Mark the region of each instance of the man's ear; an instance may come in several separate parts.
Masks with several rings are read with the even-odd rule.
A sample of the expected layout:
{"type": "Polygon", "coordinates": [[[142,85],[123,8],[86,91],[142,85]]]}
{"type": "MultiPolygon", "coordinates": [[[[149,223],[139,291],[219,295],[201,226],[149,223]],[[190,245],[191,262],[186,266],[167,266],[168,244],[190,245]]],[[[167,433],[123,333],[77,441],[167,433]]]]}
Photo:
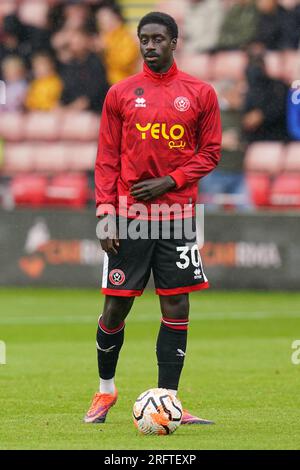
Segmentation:
{"type": "Polygon", "coordinates": [[[173,51],[176,50],[177,44],[177,38],[173,38],[171,41],[171,47],[173,51]]]}

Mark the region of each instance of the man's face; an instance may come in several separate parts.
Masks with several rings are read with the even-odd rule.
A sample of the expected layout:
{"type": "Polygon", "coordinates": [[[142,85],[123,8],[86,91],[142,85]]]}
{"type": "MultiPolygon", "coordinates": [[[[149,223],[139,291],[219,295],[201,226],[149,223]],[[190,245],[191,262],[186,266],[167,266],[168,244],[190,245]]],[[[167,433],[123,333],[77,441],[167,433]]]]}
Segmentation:
{"type": "Polygon", "coordinates": [[[158,24],[147,24],[141,28],[139,37],[140,43],[140,49],[143,57],[148,66],[155,72],[164,72],[168,70],[173,61],[173,53],[176,48],[177,41],[174,37],[172,40],[166,26],[158,24]]]}

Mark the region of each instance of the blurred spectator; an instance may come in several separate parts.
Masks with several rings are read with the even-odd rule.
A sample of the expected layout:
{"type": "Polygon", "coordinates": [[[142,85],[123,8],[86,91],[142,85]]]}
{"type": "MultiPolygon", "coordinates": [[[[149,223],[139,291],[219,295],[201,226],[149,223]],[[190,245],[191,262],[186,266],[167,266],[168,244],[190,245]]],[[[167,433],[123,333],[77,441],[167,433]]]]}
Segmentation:
{"type": "Polygon", "coordinates": [[[224,16],[224,8],[222,0],[188,0],[187,10],[185,16],[182,33],[184,41],[183,49],[183,53],[193,53],[208,52],[215,49],[218,41],[220,29],[224,16]]]}
{"type": "Polygon", "coordinates": [[[257,54],[249,57],[249,64],[246,70],[246,74],[248,85],[248,89],[245,100],[243,119],[242,121],[245,134],[248,142],[259,141],[278,141],[287,139],[286,116],[286,106],[288,87],[281,81],[272,79],[267,75],[263,55],[257,54]]]}
{"type": "Polygon", "coordinates": [[[92,11],[90,7],[87,3],[80,2],[72,0],[64,5],[63,15],[64,19],[63,28],[75,30],[83,28],[88,31],[95,32],[96,28],[94,15],[92,15],[92,11]]]}
{"type": "Polygon", "coordinates": [[[287,10],[280,5],[279,5],[277,0],[256,0],[256,5],[259,13],[257,34],[256,36],[256,40],[264,45],[266,49],[271,50],[293,49],[297,49],[299,42],[300,33],[299,18],[295,10],[287,10]]]}
{"type": "Polygon", "coordinates": [[[288,95],[287,114],[287,121],[289,137],[293,140],[300,141],[300,83],[298,80],[298,88],[291,88],[288,95]]]}
{"type": "Polygon", "coordinates": [[[107,82],[105,69],[101,61],[96,54],[91,52],[92,42],[92,36],[86,31],[81,29],[74,32],[70,35],[68,47],[72,59],[66,64],[61,64],[60,73],[64,85],[61,100],[61,104],[70,108],[78,110],[89,110],[97,112],[101,112],[105,97],[109,87],[107,82]]]}
{"type": "Polygon", "coordinates": [[[22,57],[29,66],[31,54],[40,50],[50,50],[50,32],[45,29],[23,24],[16,15],[9,15],[4,18],[3,22],[4,40],[3,38],[2,48],[4,55],[14,53],[22,57]]]}
{"type": "Polygon", "coordinates": [[[54,109],[59,103],[63,87],[62,82],[55,70],[55,64],[53,59],[49,53],[45,52],[46,53],[41,52],[34,55],[32,59],[32,70],[34,78],[29,87],[28,93],[26,98],[25,105],[27,109],[32,110],[48,111],[54,109]]]}
{"type": "Polygon", "coordinates": [[[200,181],[200,188],[205,206],[206,210],[215,210],[220,207],[220,203],[226,205],[234,206],[240,210],[246,211],[252,209],[252,205],[247,188],[246,181],[243,169],[245,152],[245,144],[242,140],[241,113],[245,85],[243,81],[225,80],[216,84],[221,112],[223,132],[222,143],[222,158],[217,168],[212,172],[200,181]]]}
{"type": "Polygon", "coordinates": [[[61,64],[65,64],[71,61],[72,59],[72,54],[70,50],[69,45],[73,31],[71,30],[62,29],[54,34],[51,39],[51,44],[55,52],[55,55],[57,59],[61,64]]]}
{"type": "Polygon", "coordinates": [[[24,102],[28,86],[26,79],[26,69],[24,63],[20,57],[11,55],[5,58],[2,63],[2,76],[5,82],[6,86],[6,104],[1,106],[1,110],[8,111],[19,111],[23,109],[24,102]]]}
{"type": "Polygon", "coordinates": [[[96,14],[97,24],[99,32],[96,47],[98,51],[102,54],[107,73],[109,83],[113,84],[135,73],[137,68],[137,64],[139,59],[139,50],[136,40],[128,29],[120,10],[118,7],[101,7],[96,14]]]}
{"type": "Polygon", "coordinates": [[[90,31],[95,31],[95,20],[92,7],[89,3],[75,0],[65,2],[61,2],[51,8],[48,16],[49,26],[53,34],[54,33],[63,29],[75,30],[83,28],[90,31]]]}
{"type": "Polygon", "coordinates": [[[255,37],[257,27],[258,15],[254,0],[239,0],[233,4],[226,13],[221,28],[218,45],[218,49],[233,50],[242,48],[252,41],[255,37]]]}

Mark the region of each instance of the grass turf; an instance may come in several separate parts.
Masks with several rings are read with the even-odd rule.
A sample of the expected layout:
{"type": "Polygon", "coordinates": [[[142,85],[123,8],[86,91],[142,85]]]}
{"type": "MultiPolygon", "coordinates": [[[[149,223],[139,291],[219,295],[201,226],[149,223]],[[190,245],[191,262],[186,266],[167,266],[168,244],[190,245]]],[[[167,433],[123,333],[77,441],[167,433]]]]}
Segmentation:
{"type": "Polygon", "coordinates": [[[127,323],[125,344],[121,356],[117,376],[119,401],[109,414],[106,425],[84,425],[82,418],[98,385],[95,345],[95,325],[102,301],[97,292],[85,290],[0,289],[0,340],[5,341],[7,348],[7,365],[0,365],[0,449],[183,449],[300,449],[300,366],[291,364],[292,341],[300,338],[300,293],[201,292],[191,295],[191,320],[187,358],[181,381],[180,397],[185,407],[193,412],[216,421],[216,426],[182,426],[172,436],[143,436],[138,434],[132,423],[131,412],[134,400],[143,391],[156,385],[155,341],[160,317],[157,298],[149,291],[136,301],[127,323]]]}

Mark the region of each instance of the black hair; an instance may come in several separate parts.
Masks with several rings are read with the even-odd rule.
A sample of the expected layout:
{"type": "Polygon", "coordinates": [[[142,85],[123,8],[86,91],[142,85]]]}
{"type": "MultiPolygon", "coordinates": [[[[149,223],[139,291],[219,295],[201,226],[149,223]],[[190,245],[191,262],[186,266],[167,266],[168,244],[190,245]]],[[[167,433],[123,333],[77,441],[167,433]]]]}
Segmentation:
{"type": "Polygon", "coordinates": [[[137,32],[138,36],[140,36],[140,32],[142,27],[148,24],[159,24],[164,25],[167,29],[171,39],[178,38],[178,27],[173,17],[165,13],[159,12],[151,12],[147,14],[146,14],[140,21],[137,28],[137,32]]]}

